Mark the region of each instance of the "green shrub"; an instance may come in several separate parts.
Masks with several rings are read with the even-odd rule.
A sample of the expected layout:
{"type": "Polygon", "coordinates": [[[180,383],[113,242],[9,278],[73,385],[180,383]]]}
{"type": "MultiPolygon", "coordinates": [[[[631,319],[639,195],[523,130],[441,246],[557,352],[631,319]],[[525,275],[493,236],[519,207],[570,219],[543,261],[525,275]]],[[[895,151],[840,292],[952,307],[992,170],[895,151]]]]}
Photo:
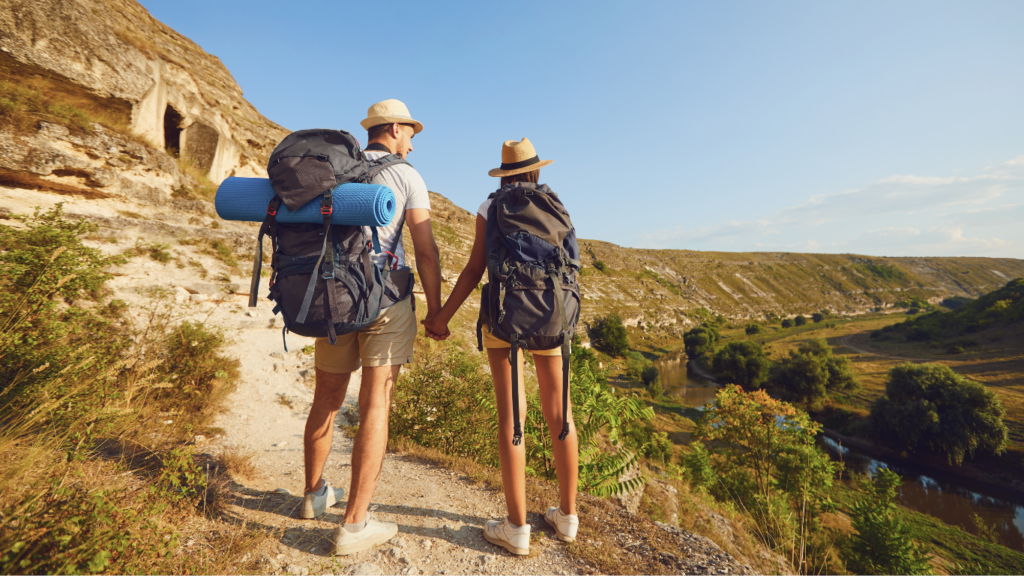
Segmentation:
{"type": "Polygon", "coordinates": [[[714,352],[715,347],[721,338],[720,334],[714,326],[702,324],[684,333],[684,345],[687,356],[691,359],[702,359],[707,360],[714,352]]]}
{"type": "Polygon", "coordinates": [[[717,377],[728,383],[736,384],[746,389],[758,388],[767,380],[771,364],[760,345],[751,341],[736,341],[728,343],[713,356],[712,367],[717,377]]]}
{"type": "Polygon", "coordinates": [[[797,326],[802,326],[806,324],[807,322],[807,318],[802,315],[799,315],[794,318],[794,325],[797,326]]]}
{"type": "Polygon", "coordinates": [[[762,325],[755,323],[751,323],[746,326],[745,331],[746,335],[751,336],[759,334],[764,332],[764,329],[762,325]]]}
{"type": "Polygon", "coordinates": [[[914,543],[909,525],[897,515],[897,491],[901,481],[900,476],[887,468],[881,468],[876,474],[868,495],[853,504],[851,511],[851,520],[856,533],[850,537],[848,544],[841,553],[851,574],[929,574],[933,571],[929,564],[930,556],[924,548],[914,543]]]}
{"type": "Polygon", "coordinates": [[[614,312],[605,317],[596,319],[591,328],[591,339],[595,347],[614,356],[623,356],[629,349],[628,334],[620,316],[614,312]]]}
{"type": "Polygon", "coordinates": [[[770,377],[771,384],[782,393],[784,398],[801,402],[808,406],[816,406],[827,397],[830,392],[855,390],[859,385],[848,358],[835,355],[825,339],[815,338],[804,343],[776,364],[770,377]]]}
{"type": "Polygon", "coordinates": [[[787,318],[782,320],[781,325],[782,328],[790,328],[794,326],[793,322],[792,320],[787,318]]]}
{"type": "Polygon", "coordinates": [[[609,271],[609,267],[602,261],[598,260],[593,263],[594,268],[598,270],[603,273],[607,273],[609,271]]]}
{"type": "Polygon", "coordinates": [[[970,381],[946,366],[931,364],[916,365],[907,363],[896,366],[890,371],[885,396],[876,401],[872,407],[870,421],[877,439],[898,450],[905,450],[912,453],[933,452],[945,455],[952,464],[960,465],[965,457],[980,453],[1002,454],[1005,450],[1008,432],[1004,422],[1005,410],[997,396],[980,383],[970,381]]]}
{"type": "Polygon", "coordinates": [[[815,323],[819,323],[823,321],[825,317],[822,313],[818,312],[817,312],[813,314],[812,315],[812,321],[815,323]]]}

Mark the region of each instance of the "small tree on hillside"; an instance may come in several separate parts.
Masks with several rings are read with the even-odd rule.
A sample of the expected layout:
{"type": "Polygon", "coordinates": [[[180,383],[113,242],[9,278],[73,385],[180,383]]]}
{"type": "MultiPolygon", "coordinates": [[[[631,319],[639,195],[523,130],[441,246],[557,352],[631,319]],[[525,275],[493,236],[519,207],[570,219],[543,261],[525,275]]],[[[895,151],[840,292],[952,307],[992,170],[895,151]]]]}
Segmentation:
{"type": "Polygon", "coordinates": [[[807,322],[807,318],[802,315],[799,315],[794,318],[794,322],[795,326],[802,326],[806,324],[807,322]]]}
{"type": "Polygon", "coordinates": [[[759,334],[764,332],[764,328],[760,324],[756,323],[752,323],[747,325],[745,329],[745,333],[749,336],[759,334]]]}
{"type": "Polygon", "coordinates": [[[596,319],[591,329],[591,338],[594,346],[614,356],[623,356],[629,349],[628,334],[620,316],[614,312],[605,317],[596,319]]]}
{"type": "Polygon", "coordinates": [[[777,363],[770,378],[773,386],[777,387],[785,397],[803,403],[807,406],[816,406],[827,397],[829,392],[851,390],[857,388],[858,384],[856,377],[852,370],[849,359],[835,355],[826,340],[817,337],[804,343],[786,358],[777,363]]]}
{"type": "Polygon", "coordinates": [[[914,543],[907,523],[897,516],[896,494],[901,481],[900,476],[887,468],[881,468],[876,475],[867,496],[855,503],[851,509],[851,520],[856,533],[850,537],[849,543],[842,555],[848,571],[854,574],[927,574],[932,572],[929,564],[930,556],[924,549],[914,543]]]}
{"type": "Polygon", "coordinates": [[[727,344],[713,356],[712,367],[716,374],[726,382],[736,384],[748,390],[758,388],[767,380],[771,364],[761,347],[757,343],[749,341],[734,341],[727,344]]]}
{"type": "Polygon", "coordinates": [[[1007,428],[1003,421],[1005,410],[997,396],[980,383],[970,381],[946,366],[931,364],[916,365],[907,363],[894,367],[890,372],[885,396],[874,403],[871,414],[872,427],[879,439],[897,449],[912,452],[938,452],[946,455],[950,462],[960,465],[966,456],[973,456],[976,452],[1000,454],[1004,451],[1007,438],[1007,428]]]}
{"type": "Polygon", "coordinates": [[[814,323],[819,323],[823,321],[825,317],[822,313],[818,312],[817,312],[812,315],[812,319],[814,323]]]}
{"type": "Polygon", "coordinates": [[[782,328],[789,328],[793,327],[793,322],[791,319],[787,318],[782,320],[781,325],[782,328]]]}
{"type": "Polygon", "coordinates": [[[684,345],[687,356],[691,359],[707,359],[714,351],[715,346],[721,337],[718,331],[712,326],[703,324],[684,333],[684,345]]]}

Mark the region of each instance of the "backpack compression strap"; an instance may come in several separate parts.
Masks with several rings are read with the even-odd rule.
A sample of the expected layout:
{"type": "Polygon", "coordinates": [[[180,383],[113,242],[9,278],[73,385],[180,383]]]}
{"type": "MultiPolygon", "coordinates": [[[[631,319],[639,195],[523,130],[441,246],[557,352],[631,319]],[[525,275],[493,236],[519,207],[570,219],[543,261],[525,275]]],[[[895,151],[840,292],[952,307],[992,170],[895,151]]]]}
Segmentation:
{"type": "Polygon", "coordinates": [[[510,363],[511,367],[512,387],[513,429],[512,445],[517,446],[522,442],[522,429],[520,421],[519,388],[518,350],[520,345],[518,332],[511,335],[510,363]]]}
{"type": "Polygon", "coordinates": [[[263,254],[262,245],[262,241],[265,235],[269,234],[271,236],[272,248],[272,257],[276,263],[276,242],[277,238],[276,231],[276,214],[282,201],[280,197],[275,195],[268,204],[267,213],[259,231],[253,267],[250,289],[250,295],[248,307],[257,307],[258,292],[262,268],[262,258],[263,254]]]}
{"type": "Polygon", "coordinates": [[[560,278],[561,266],[556,267],[553,262],[548,262],[547,273],[553,284],[555,302],[561,317],[562,329],[561,337],[562,339],[561,346],[563,385],[562,390],[563,426],[558,438],[563,442],[569,433],[568,409],[569,401],[569,384],[570,342],[567,318],[564,301],[564,292],[561,287],[560,278]]]}

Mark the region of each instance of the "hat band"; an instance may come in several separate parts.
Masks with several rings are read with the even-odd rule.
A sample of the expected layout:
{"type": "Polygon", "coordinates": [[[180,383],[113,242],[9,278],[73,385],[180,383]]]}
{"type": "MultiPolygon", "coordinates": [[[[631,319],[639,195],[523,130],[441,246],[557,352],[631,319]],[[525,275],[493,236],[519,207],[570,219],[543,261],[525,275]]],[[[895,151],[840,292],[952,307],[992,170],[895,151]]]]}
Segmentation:
{"type": "Polygon", "coordinates": [[[511,163],[502,163],[500,167],[501,170],[513,170],[529,166],[540,162],[538,155],[531,158],[523,161],[511,163]]]}

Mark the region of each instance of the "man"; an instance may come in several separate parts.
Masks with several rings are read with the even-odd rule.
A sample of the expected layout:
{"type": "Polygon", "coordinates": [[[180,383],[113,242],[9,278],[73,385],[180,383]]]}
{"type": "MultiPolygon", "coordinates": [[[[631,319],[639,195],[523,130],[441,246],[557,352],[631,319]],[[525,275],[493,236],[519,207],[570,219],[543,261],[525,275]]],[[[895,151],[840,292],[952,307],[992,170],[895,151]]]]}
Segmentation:
{"type": "MultiPolygon", "coordinates": [[[[381,311],[378,319],[359,332],[340,336],[333,347],[325,337],[317,339],[315,345],[316,382],[313,403],[307,420],[304,439],[305,475],[306,482],[302,516],[310,519],[321,515],[345,492],[331,487],[321,477],[331,446],[335,418],[345,398],[351,373],[362,366],[362,376],[359,398],[360,423],[352,454],[350,491],[343,524],[334,531],[332,552],[341,555],[353,554],[387,541],[397,533],[397,524],[378,521],[369,516],[368,509],[381,473],[388,436],[389,412],[393,389],[402,365],[412,361],[417,326],[413,304],[413,295],[381,311]]],[[[413,242],[417,269],[427,301],[427,317],[433,317],[441,309],[439,252],[432,234],[428,191],[421,176],[407,163],[388,166],[375,178],[374,183],[386,185],[393,190],[397,204],[395,216],[389,225],[378,229],[381,248],[395,255],[399,266],[405,265],[405,251],[402,240],[403,225],[408,224],[413,242]]],[[[413,149],[411,140],[422,128],[422,124],[412,119],[404,103],[392,99],[373,104],[361,124],[368,132],[369,142],[364,153],[370,161],[393,153],[405,158],[413,149]]],[[[385,254],[376,262],[382,267],[388,263],[385,254]]]]}

